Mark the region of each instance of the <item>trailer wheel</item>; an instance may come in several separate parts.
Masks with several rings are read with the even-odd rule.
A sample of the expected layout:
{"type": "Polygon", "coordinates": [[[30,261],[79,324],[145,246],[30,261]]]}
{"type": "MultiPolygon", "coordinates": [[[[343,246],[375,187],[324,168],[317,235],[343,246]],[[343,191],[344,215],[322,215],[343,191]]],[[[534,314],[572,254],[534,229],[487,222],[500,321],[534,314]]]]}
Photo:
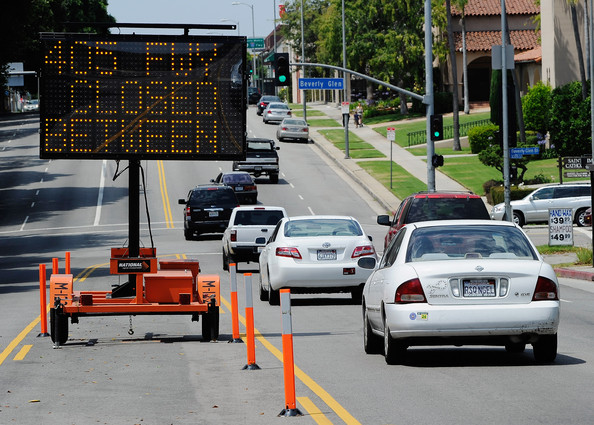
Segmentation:
{"type": "Polygon", "coordinates": [[[50,308],[50,334],[52,342],[56,344],[58,337],[59,339],[58,343],[61,345],[66,343],[68,339],[68,316],[61,313],[57,312],[55,308],[50,308]]]}
{"type": "Polygon", "coordinates": [[[219,336],[219,306],[209,306],[208,313],[202,314],[202,336],[204,341],[216,341],[219,336]]]}

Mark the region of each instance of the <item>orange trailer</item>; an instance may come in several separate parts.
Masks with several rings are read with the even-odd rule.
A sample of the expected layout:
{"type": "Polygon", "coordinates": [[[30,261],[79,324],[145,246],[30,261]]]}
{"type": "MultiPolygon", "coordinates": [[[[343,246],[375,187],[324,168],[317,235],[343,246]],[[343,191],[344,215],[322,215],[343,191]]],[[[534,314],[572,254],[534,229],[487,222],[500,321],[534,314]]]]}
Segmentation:
{"type": "Polygon", "coordinates": [[[199,261],[195,260],[177,259],[157,260],[155,248],[141,248],[138,257],[132,258],[127,256],[128,250],[124,248],[113,248],[111,253],[110,274],[125,274],[136,278],[109,291],[74,291],[73,274],[52,274],[50,278],[50,301],[53,306],[50,310],[50,333],[52,341],[58,346],[68,341],[68,318],[73,323],[77,323],[80,317],[91,316],[126,315],[185,314],[190,315],[192,321],[198,321],[202,315],[202,335],[204,340],[216,340],[219,334],[220,280],[219,275],[200,275],[199,261]]]}

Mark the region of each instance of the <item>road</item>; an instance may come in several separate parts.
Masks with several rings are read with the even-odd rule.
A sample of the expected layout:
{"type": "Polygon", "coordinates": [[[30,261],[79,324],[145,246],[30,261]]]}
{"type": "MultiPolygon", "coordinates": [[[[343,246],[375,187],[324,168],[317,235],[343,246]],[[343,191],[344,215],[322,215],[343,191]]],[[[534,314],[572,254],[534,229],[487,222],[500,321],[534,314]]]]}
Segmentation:
{"type": "MultiPolygon", "coordinates": [[[[202,273],[220,274],[222,287],[221,336],[217,343],[201,341],[200,326],[185,316],[151,316],[80,318],[80,324],[71,324],[68,344],[54,350],[48,337],[39,337],[39,264],[51,265],[51,258],[59,258],[61,270],[65,251],[71,252],[76,288],[107,289],[119,279],[108,274],[109,248],[127,245],[127,171],[114,181],[116,163],[99,161],[39,160],[38,155],[38,121],[34,115],[0,122],[0,270],[0,307],[3,319],[0,323],[0,423],[207,424],[271,424],[286,420],[303,424],[498,423],[548,424],[569,423],[590,423],[593,416],[594,381],[594,291],[591,282],[562,279],[562,319],[559,334],[559,354],[555,365],[535,365],[531,349],[520,355],[508,355],[503,348],[477,347],[412,348],[409,362],[400,366],[387,366],[382,356],[365,354],[362,347],[362,324],[360,307],[351,303],[349,295],[292,296],[292,314],[298,407],[305,415],[299,418],[277,418],[285,406],[282,358],[280,309],[254,299],[256,337],[256,362],[261,370],[241,370],[247,363],[245,343],[232,343],[228,272],[223,272],[220,236],[207,236],[198,241],[183,240],[182,206],[177,203],[193,185],[211,180],[219,171],[232,169],[229,162],[187,162],[143,161],[145,186],[153,240],[160,258],[198,257],[202,273]]],[[[319,154],[315,144],[280,143],[281,173],[278,185],[270,184],[265,177],[257,180],[261,204],[283,205],[290,215],[311,214],[349,214],[355,216],[381,249],[385,228],[374,223],[382,209],[319,154]]],[[[245,273],[253,273],[251,281],[255,296],[257,287],[257,265],[241,263],[238,276],[241,332],[244,332],[245,273]]],[[[250,106],[248,121],[249,136],[273,137],[276,125],[264,125],[250,106]]],[[[141,244],[151,246],[146,210],[141,199],[141,244]]]]}

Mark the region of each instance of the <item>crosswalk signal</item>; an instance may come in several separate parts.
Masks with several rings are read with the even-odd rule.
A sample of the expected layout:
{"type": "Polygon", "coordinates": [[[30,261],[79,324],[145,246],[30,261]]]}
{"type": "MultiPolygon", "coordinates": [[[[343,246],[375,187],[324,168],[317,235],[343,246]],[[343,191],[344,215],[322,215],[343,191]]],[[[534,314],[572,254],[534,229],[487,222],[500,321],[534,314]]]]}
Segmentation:
{"type": "Polygon", "coordinates": [[[275,73],[275,86],[287,86],[290,84],[289,53],[275,53],[274,63],[275,73]]]}
{"type": "Polygon", "coordinates": [[[440,113],[439,115],[430,115],[430,133],[431,131],[430,137],[432,141],[438,141],[443,140],[443,117],[440,113]]]}

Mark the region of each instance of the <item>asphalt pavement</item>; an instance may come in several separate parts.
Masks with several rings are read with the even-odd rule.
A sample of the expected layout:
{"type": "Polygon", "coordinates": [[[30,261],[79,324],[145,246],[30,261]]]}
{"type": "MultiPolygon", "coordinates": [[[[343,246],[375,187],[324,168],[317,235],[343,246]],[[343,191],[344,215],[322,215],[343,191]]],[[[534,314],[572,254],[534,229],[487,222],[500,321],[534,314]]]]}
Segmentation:
{"type": "MultiPolygon", "coordinates": [[[[323,128],[317,127],[310,127],[310,138],[322,152],[332,160],[392,215],[401,201],[393,193],[376,180],[357,164],[358,160],[351,157],[346,159],[344,152],[337,148],[319,132],[323,128]]],[[[398,125],[403,123],[402,121],[390,122],[368,126],[355,127],[353,121],[349,119],[349,130],[381,152],[386,156],[385,160],[391,157],[393,161],[419,180],[427,183],[428,174],[426,161],[424,157],[415,156],[394,142],[390,147],[390,142],[372,128],[377,127],[395,127],[398,132],[398,125]]],[[[575,265],[578,257],[574,252],[565,254],[545,255],[545,260],[553,266],[558,276],[583,280],[594,281],[594,265],[575,265]]],[[[467,191],[469,190],[437,169],[435,169],[435,185],[437,190],[467,191]]],[[[340,107],[334,104],[318,103],[309,103],[307,107],[320,111],[328,117],[342,124],[342,115],[340,107]]],[[[445,140],[437,143],[451,146],[453,140],[445,140]]],[[[467,143],[464,138],[461,143],[467,143]]],[[[363,159],[367,162],[371,159],[363,159]]],[[[310,121],[316,119],[312,117],[310,121]]]]}

